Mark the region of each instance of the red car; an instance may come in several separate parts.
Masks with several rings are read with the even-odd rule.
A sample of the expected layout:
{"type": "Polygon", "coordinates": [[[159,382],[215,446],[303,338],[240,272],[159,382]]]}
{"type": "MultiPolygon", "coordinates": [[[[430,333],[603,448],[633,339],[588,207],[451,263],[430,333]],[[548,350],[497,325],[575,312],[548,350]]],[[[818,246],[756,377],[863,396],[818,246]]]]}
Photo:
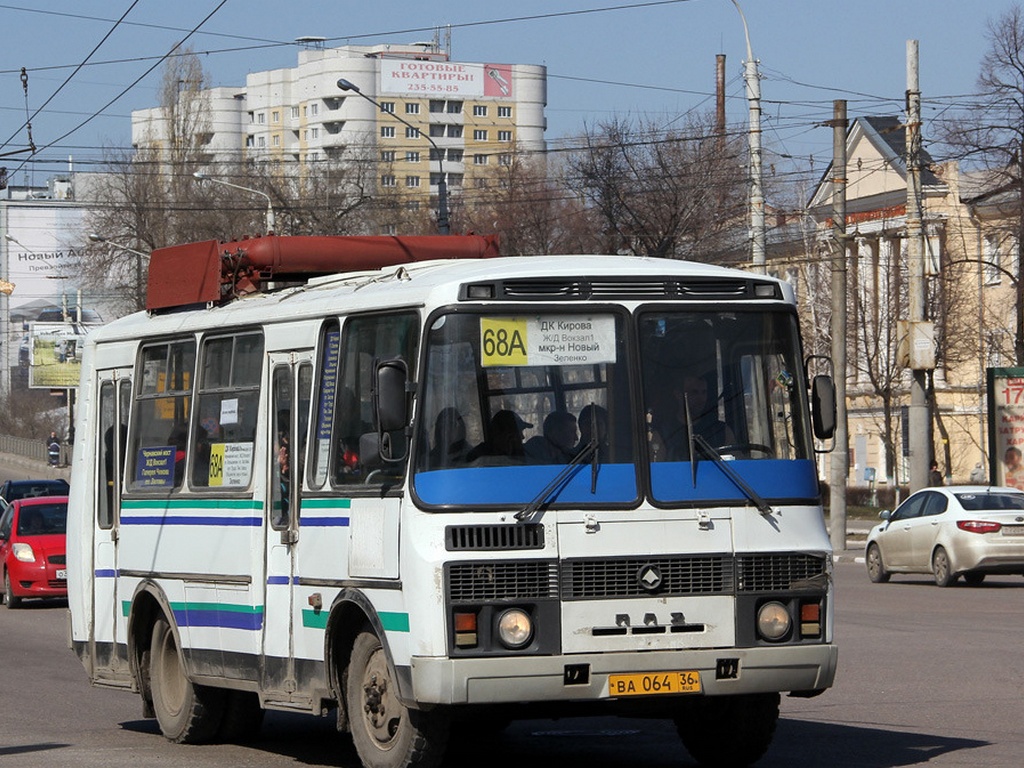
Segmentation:
{"type": "Polygon", "coordinates": [[[16,609],[24,598],[67,598],[66,547],[66,524],[68,496],[24,497],[14,501],[0,514],[0,568],[3,578],[0,584],[7,607],[16,609]]]}

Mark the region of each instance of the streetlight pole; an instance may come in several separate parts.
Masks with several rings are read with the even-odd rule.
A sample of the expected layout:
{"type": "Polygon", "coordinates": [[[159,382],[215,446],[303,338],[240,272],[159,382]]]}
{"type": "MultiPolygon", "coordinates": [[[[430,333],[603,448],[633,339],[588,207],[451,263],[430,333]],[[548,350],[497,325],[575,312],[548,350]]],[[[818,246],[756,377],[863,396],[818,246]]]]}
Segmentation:
{"type": "Polygon", "coordinates": [[[376,100],[365,94],[354,84],[341,77],[337,82],[337,87],[343,91],[352,91],[377,107],[380,111],[388,114],[400,122],[415,130],[427,140],[436,152],[439,168],[438,197],[438,234],[446,235],[450,233],[446,178],[443,166],[443,159],[441,150],[429,135],[394,112],[387,112],[376,100]]]}
{"type": "Polygon", "coordinates": [[[271,197],[266,193],[256,189],[240,185],[217,178],[209,176],[201,171],[195,171],[192,176],[201,181],[208,181],[225,186],[258,195],[267,200],[266,222],[267,234],[275,232],[275,216],[271,197]]]}
{"type": "Polygon", "coordinates": [[[149,256],[141,251],[110,240],[96,233],[90,233],[88,236],[90,241],[106,244],[135,255],[135,277],[136,289],[135,293],[137,310],[144,307],[142,284],[142,260],[149,256]]]}

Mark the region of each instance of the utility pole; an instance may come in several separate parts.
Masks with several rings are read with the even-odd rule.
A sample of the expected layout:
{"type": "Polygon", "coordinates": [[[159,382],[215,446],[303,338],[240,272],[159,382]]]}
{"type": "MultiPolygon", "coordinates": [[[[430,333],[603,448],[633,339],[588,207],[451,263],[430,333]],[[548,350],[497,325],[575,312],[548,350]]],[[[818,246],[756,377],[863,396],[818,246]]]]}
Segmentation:
{"type": "Polygon", "coordinates": [[[847,104],[845,100],[835,100],[832,124],[833,132],[832,193],[833,212],[832,243],[833,254],[831,277],[832,308],[831,325],[831,351],[835,373],[836,401],[836,421],[835,444],[830,463],[830,539],[834,550],[846,549],[847,507],[846,495],[849,467],[849,444],[847,410],[847,290],[848,286],[846,216],[847,162],[846,143],[847,125],[847,104]]]}
{"type": "Polygon", "coordinates": [[[766,272],[765,204],[763,192],[763,178],[761,136],[760,84],[757,61],[753,56],[747,24],[742,11],[736,0],[732,0],[741,18],[743,24],[747,51],[747,58],[744,64],[744,78],[749,106],[749,128],[748,133],[750,189],[749,201],[750,209],[750,230],[753,268],[762,273],[766,272]]]}
{"type": "Polygon", "coordinates": [[[907,57],[907,123],[905,132],[907,159],[907,198],[906,225],[909,295],[909,312],[906,347],[912,374],[910,407],[908,413],[908,435],[911,493],[928,485],[928,467],[930,452],[928,443],[929,421],[927,398],[927,371],[934,368],[934,334],[932,324],[926,321],[926,293],[922,215],[921,152],[921,123],[919,77],[918,40],[908,40],[906,49],[907,57]]]}

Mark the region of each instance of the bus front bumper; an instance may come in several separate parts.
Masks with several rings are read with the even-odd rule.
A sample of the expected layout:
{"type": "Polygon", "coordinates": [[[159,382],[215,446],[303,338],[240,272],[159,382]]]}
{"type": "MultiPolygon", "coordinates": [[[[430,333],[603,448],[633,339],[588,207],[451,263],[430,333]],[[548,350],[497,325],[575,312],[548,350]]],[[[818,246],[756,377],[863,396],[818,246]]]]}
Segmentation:
{"type": "Polygon", "coordinates": [[[654,652],[639,654],[608,654],[457,659],[413,657],[409,673],[412,689],[406,698],[421,704],[442,705],[519,703],[548,701],[587,702],[617,699],[609,691],[609,676],[699,671],[701,693],[712,696],[768,692],[819,692],[833,685],[839,649],[833,644],[812,645],[654,652]]]}

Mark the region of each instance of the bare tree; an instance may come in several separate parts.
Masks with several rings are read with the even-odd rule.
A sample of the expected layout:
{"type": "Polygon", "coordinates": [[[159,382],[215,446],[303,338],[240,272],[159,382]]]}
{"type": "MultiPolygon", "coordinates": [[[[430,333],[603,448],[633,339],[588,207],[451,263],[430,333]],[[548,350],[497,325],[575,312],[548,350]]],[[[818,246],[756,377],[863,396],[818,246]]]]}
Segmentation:
{"type": "Polygon", "coordinates": [[[726,243],[724,237],[743,215],[746,189],[741,150],[715,130],[713,120],[709,117],[690,119],[682,130],[666,130],[650,123],[637,125],[619,118],[583,135],[581,149],[569,157],[566,184],[595,208],[602,222],[607,251],[623,250],[642,255],[710,261],[717,260],[726,243]]]}
{"type": "Polygon", "coordinates": [[[1012,193],[1016,209],[1017,271],[1014,280],[1015,308],[1014,353],[1017,365],[1024,365],[1024,282],[1020,271],[1024,258],[1024,218],[1020,215],[1024,206],[1024,80],[1024,14],[1019,6],[1014,5],[996,20],[989,20],[986,36],[990,47],[983,57],[975,95],[971,98],[969,106],[954,116],[938,122],[940,138],[952,149],[952,154],[968,167],[982,167],[992,172],[992,189],[1001,189],[1012,193]]]}

